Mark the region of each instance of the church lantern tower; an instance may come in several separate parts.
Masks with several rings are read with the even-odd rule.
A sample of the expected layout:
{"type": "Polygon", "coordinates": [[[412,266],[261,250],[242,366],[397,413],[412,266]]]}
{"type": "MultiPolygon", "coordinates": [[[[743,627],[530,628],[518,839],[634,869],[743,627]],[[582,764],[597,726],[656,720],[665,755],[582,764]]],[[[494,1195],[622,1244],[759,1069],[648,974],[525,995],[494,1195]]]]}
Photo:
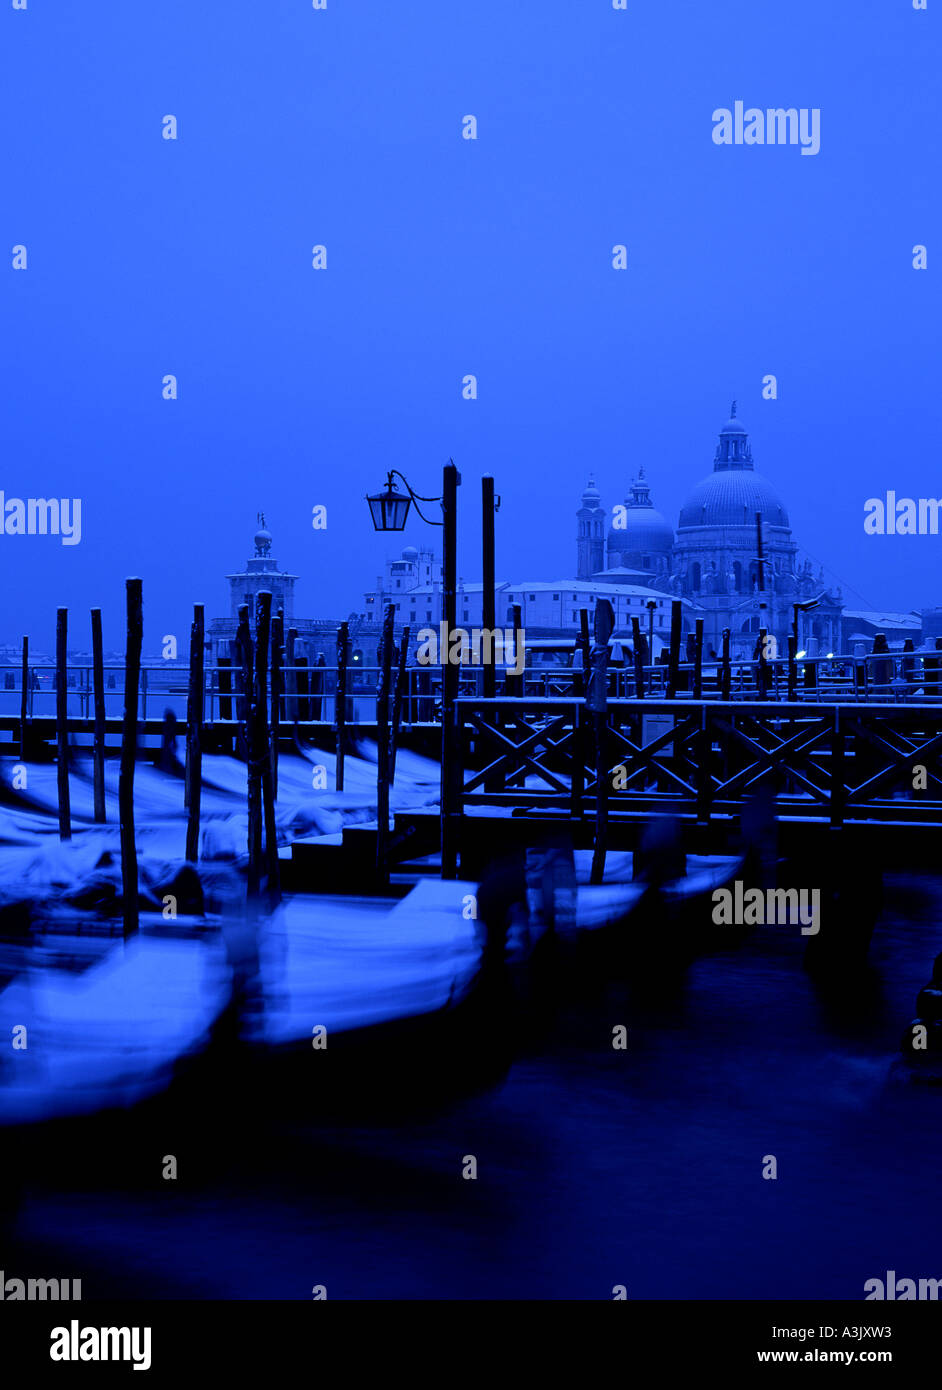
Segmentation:
{"type": "Polygon", "coordinates": [[[606,513],[601,504],[601,496],[591,478],[582,495],[581,505],[576,514],[578,526],[577,535],[577,577],[586,580],[604,568],[605,529],[606,513]]]}

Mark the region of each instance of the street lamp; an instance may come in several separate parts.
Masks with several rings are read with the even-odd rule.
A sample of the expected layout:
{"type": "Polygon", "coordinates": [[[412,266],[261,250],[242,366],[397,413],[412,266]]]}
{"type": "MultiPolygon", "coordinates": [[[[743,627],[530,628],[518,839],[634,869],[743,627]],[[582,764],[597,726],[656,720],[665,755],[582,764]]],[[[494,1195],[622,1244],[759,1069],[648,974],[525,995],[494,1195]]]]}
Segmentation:
{"type": "Polygon", "coordinates": [[[655,612],[657,604],[657,600],[648,600],[645,605],[648,611],[649,617],[648,627],[649,631],[649,637],[648,644],[649,648],[648,657],[648,662],[653,665],[654,661],[653,641],[654,635],[654,622],[655,612]]]}
{"type": "Polygon", "coordinates": [[[443,522],[433,520],[424,516],[418,505],[419,501],[432,502],[439,502],[443,499],[439,497],[423,497],[415,493],[404,476],[396,469],[388,471],[386,487],[382,491],[366,495],[375,531],[400,531],[404,530],[411,503],[415,502],[417,512],[427,524],[443,525],[443,522]],[[402,494],[395,486],[394,477],[400,478],[405,485],[409,496],[402,494]]]}
{"type": "MultiPolygon", "coordinates": [[[[800,602],[793,602],[792,606],[793,612],[793,634],[796,647],[800,638],[799,626],[801,613],[806,612],[819,606],[819,599],[800,602]]],[[[798,655],[804,655],[804,651],[798,655]]]]}
{"type": "Polygon", "coordinates": [[[426,524],[443,526],[443,619],[440,629],[440,655],[442,690],[441,828],[441,870],[443,878],[455,878],[457,874],[457,845],[455,840],[457,791],[456,784],[456,707],[459,667],[449,660],[453,632],[457,624],[457,569],[456,556],[457,534],[457,487],[462,479],[452,459],[443,468],[443,489],[441,497],[428,497],[417,494],[399,470],[388,470],[385,490],[366,496],[374,528],[379,531],[403,531],[411,502],[415,504],[417,513],[426,524]],[[422,513],[420,502],[441,503],[442,521],[436,521],[422,513]],[[395,487],[394,478],[400,478],[409,496],[405,496],[395,487]]]}

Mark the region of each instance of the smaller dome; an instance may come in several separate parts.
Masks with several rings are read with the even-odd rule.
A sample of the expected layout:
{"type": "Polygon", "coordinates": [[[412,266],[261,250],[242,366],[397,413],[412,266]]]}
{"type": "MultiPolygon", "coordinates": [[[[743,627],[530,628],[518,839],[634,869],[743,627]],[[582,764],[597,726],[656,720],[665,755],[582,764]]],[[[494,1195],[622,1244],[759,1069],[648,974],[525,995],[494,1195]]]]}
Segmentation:
{"type": "Polygon", "coordinates": [[[624,526],[619,528],[612,527],[608,533],[607,543],[610,554],[637,555],[660,553],[668,555],[674,543],[674,533],[669,521],[659,512],[651,507],[628,507],[624,526]]]}
{"type": "Polygon", "coordinates": [[[417,548],[413,546],[407,546],[402,551],[401,558],[406,561],[413,561],[417,559],[419,553],[417,548]]]}
{"type": "Polygon", "coordinates": [[[584,504],[597,503],[601,501],[601,495],[595,484],[594,480],[590,479],[582,495],[582,500],[584,504]]]}

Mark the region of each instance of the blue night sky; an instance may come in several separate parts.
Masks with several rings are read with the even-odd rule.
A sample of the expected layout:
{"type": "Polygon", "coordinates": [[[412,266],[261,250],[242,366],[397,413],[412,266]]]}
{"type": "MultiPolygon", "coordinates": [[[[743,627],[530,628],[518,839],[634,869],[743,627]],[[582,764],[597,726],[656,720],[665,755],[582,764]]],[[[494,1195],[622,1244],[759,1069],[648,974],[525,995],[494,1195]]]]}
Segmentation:
{"type": "Polygon", "coordinates": [[[938,337],[940,0],[918,13],[908,0],[629,0],[627,13],[602,0],[333,0],[319,13],[308,0],[28,0],[26,12],[0,7],[0,98],[4,131],[0,486],[8,496],[81,496],[83,542],[0,535],[1,638],[53,649],[56,605],[74,610],[71,646],[87,646],[88,606],[103,606],[106,648],[123,645],[123,578],[144,578],[146,652],[166,633],[187,634],[192,601],[225,612],[225,573],[242,566],[262,507],[283,566],[299,574],[298,615],[347,617],[397,546],[438,537],[414,520],[401,540],[373,535],[363,497],[398,466],[420,492],[436,492],[449,454],[462,470],[459,575],[479,579],[480,474],[491,470],[504,500],[498,520],[498,576],[552,578],[575,573],[575,507],[590,473],[612,506],[643,462],[658,506],[674,523],[685,493],[711,469],[717,433],[735,396],[760,469],[783,495],[798,544],[845,585],[847,606],[906,610],[939,603],[939,537],[865,537],[863,502],[872,495],[942,495],[938,337]],[[821,153],[804,158],[796,147],[716,147],[711,137],[714,108],[748,105],[821,108],[821,153]],[[928,271],[912,269],[913,244],[928,244],[928,271]],[[628,271],[611,269],[614,244],[628,245],[628,271]],[[778,376],[779,400],[760,398],[765,373],[778,376]],[[28,246],[28,271],[11,269],[12,246],[28,246]],[[328,246],[327,271],[310,268],[314,243],[328,246]],[[164,374],[178,376],[179,400],[162,400],[164,374]],[[479,399],[461,399],[464,374],[478,376],[479,399]],[[328,530],[311,529],[313,505],[327,505],[328,530]],[[478,141],[460,138],[464,115],[477,116],[478,141]],[[165,114],[180,122],[176,142],[161,138],[165,114]]]}

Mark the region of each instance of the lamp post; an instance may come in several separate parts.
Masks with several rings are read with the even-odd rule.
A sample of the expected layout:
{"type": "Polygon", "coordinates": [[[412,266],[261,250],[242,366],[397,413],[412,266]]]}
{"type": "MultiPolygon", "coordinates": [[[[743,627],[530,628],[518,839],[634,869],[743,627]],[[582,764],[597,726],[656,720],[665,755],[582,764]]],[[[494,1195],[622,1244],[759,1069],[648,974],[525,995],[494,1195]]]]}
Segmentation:
{"type": "Polygon", "coordinates": [[[818,606],[820,601],[819,599],[801,602],[793,602],[792,606],[793,612],[793,634],[797,643],[800,639],[799,622],[799,615],[818,606]]]}
{"type": "Polygon", "coordinates": [[[457,494],[460,476],[453,459],[443,466],[443,488],[441,497],[427,497],[417,494],[399,470],[389,470],[385,489],[367,497],[374,528],[378,531],[403,531],[411,504],[415,503],[417,513],[426,524],[443,526],[443,619],[440,629],[440,654],[442,689],[441,830],[441,878],[455,878],[457,874],[457,847],[455,836],[456,713],[455,706],[458,690],[458,665],[449,661],[452,634],[456,626],[457,600],[456,590],[457,494]],[[437,521],[423,515],[419,502],[440,502],[443,520],[437,521]],[[394,482],[397,477],[405,485],[407,496],[399,491],[394,482]]]}
{"type": "Polygon", "coordinates": [[[649,617],[648,628],[649,632],[648,647],[648,663],[653,665],[654,661],[653,643],[655,610],[657,605],[657,600],[648,600],[645,605],[648,611],[649,617]]]}
{"type": "Polygon", "coordinates": [[[485,698],[493,698],[496,694],[496,639],[493,635],[496,628],[495,556],[494,516],[500,505],[499,497],[495,498],[493,477],[486,473],[482,478],[482,626],[485,632],[492,634],[490,649],[492,659],[485,663],[483,670],[483,694],[485,698]]]}

